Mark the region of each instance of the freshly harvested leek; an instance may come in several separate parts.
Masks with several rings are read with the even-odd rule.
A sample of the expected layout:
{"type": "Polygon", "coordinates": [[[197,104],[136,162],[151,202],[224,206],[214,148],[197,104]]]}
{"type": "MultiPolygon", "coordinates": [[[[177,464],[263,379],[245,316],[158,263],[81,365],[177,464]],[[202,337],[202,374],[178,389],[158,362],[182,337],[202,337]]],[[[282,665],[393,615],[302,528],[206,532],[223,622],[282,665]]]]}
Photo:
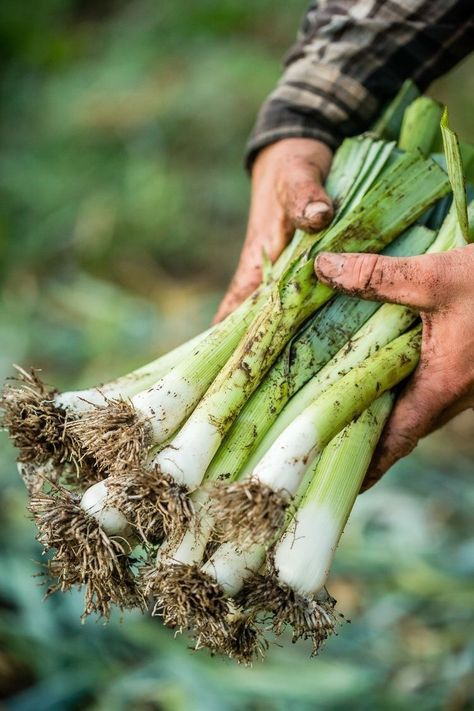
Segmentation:
{"type": "Polygon", "coordinates": [[[141,561],[133,557],[133,551],[139,543],[149,545],[160,542],[164,535],[160,517],[155,513],[153,505],[148,505],[144,510],[150,515],[145,519],[138,514],[133,505],[133,492],[127,491],[130,497],[126,505],[120,509],[114,504],[115,480],[97,482],[86,490],[82,496],[60,484],[47,481],[42,488],[36,488],[31,494],[28,508],[38,528],[38,539],[46,552],[52,552],[48,559],[47,567],[50,578],[54,581],[47,592],[66,591],[76,586],[83,586],[85,590],[84,618],[93,613],[108,619],[113,605],[122,610],[137,607],[144,610],[146,599],[141,589],[137,576],[141,561]]]}
{"type": "Polygon", "coordinates": [[[59,590],[64,592],[75,586],[85,586],[85,604],[83,616],[96,613],[108,620],[113,604],[122,610],[137,607],[144,610],[145,600],[133,572],[134,561],[131,556],[133,546],[133,532],[119,512],[108,509],[97,512],[94,505],[91,510],[86,495],[82,501],[79,496],[60,486],[53,486],[49,493],[38,491],[32,495],[29,508],[38,529],[38,539],[46,551],[54,550],[54,555],[48,561],[48,574],[56,582],[49,587],[48,594],[59,590]],[[110,527],[120,530],[120,535],[110,535],[105,531],[110,527]]]}
{"type": "Polygon", "coordinates": [[[286,625],[292,626],[293,642],[301,638],[312,640],[313,654],[317,653],[321,645],[334,630],[337,622],[333,600],[328,594],[325,587],[336,548],[366,473],[384,425],[391,411],[394,398],[392,393],[385,393],[354,421],[338,434],[327,446],[321,456],[310,469],[310,482],[286,531],[271,553],[266,573],[257,575],[249,581],[241,596],[242,603],[253,612],[267,611],[272,613],[272,624],[275,634],[281,634],[286,625]]]}
{"type": "Polygon", "coordinates": [[[30,491],[29,509],[38,526],[38,537],[48,554],[51,591],[85,586],[85,615],[96,613],[107,618],[112,607],[144,609],[146,600],[153,600],[153,612],[178,631],[191,630],[197,648],[204,646],[244,663],[264,654],[266,644],[259,615],[271,613],[273,629],[277,634],[290,624],[294,639],[310,638],[315,653],[337,624],[334,602],[324,588],[334,552],[394,399],[393,391],[417,366],[421,333],[417,314],[408,308],[390,304],[381,305],[335,294],[315,278],[312,262],[320,250],[384,252],[396,255],[411,255],[459,247],[471,236],[469,222],[474,216],[474,205],[467,214],[459,147],[444,118],[441,131],[446,147],[447,160],[423,158],[438,140],[439,107],[428,99],[418,99],[402,114],[414,89],[407,85],[378,125],[379,135],[390,135],[393,143],[365,136],[345,141],[336,154],[326,188],[336,204],[334,223],[317,235],[298,233],[274,266],[265,265],[263,284],[244,304],[220,324],[149,365],[99,388],[61,395],[44,387],[36,373],[20,372],[21,388],[7,387],[2,398],[3,420],[20,450],[20,467],[30,491]],[[455,200],[446,220],[448,183],[445,166],[453,185],[455,200]],[[417,223],[418,219],[440,231],[437,236],[417,223]]]}
{"type": "Polygon", "coordinates": [[[246,579],[259,569],[265,559],[265,547],[255,545],[250,552],[238,550],[230,544],[221,544],[212,556],[204,563],[213,518],[201,510],[201,517],[195,518],[178,545],[160,551],[157,562],[146,566],[142,573],[144,595],[153,600],[154,605],[152,614],[161,616],[165,624],[179,631],[188,630],[193,631],[197,647],[204,645],[215,652],[224,653],[243,662],[249,662],[261,653],[265,645],[261,632],[253,614],[245,614],[233,597],[242,587],[246,579]]]}

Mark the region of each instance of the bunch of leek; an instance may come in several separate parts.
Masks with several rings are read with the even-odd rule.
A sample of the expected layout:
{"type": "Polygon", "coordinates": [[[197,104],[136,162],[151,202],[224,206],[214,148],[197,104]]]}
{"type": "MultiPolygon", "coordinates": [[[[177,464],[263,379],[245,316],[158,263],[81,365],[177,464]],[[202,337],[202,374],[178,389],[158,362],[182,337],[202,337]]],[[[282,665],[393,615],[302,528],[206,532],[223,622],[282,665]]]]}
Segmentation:
{"type": "Polygon", "coordinates": [[[415,313],[404,307],[371,303],[336,294],[315,280],[312,263],[318,251],[376,251],[407,256],[456,247],[467,236],[468,222],[457,140],[443,124],[449,177],[455,188],[455,205],[447,215],[448,175],[429,155],[438,138],[439,107],[423,97],[409,104],[407,88],[378,126],[379,136],[347,139],[336,154],[326,188],[337,206],[334,224],[318,235],[297,234],[275,265],[267,268],[262,286],[225,321],[136,372],[90,390],[60,394],[45,387],[36,372],[20,370],[20,383],[6,386],[2,397],[3,421],[19,451],[19,460],[31,495],[29,507],[38,527],[38,539],[52,554],[48,562],[54,590],[84,585],[86,594],[85,614],[95,612],[107,618],[113,606],[144,608],[151,597],[154,612],[178,630],[192,629],[197,647],[205,646],[245,662],[264,652],[267,644],[260,627],[261,612],[270,612],[277,635],[289,623],[295,638],[310,637],[315,653],[338,622],[333,600],[324,589],[331,560],[393,402],[395,389],[417,366],[421,330],[415,313]],[[396,122],[401,128],[399,147],[384,138],[396,122]],[[437,235],[429,226],[439,227],[439,215],[446,215],[437,235]],[[436,204],[437,223],[428,211],[436,204]]]}

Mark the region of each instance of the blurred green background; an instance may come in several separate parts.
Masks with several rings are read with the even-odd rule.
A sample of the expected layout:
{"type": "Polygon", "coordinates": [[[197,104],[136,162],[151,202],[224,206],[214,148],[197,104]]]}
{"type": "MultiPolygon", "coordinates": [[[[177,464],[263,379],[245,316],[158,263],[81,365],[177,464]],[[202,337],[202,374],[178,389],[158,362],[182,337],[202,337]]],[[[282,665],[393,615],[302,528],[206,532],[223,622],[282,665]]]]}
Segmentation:
{"type": "MultiPolygon", "coordinates": [[[[259,104],[279,76],[281,57],[293,38],[306,0],[219,0],[198,0],[192,3],[103,0],[47,0],[31,4],[3,0],[0,9],[2,159],[0,173],[0,377],[11,375],[13,362],[42,367],[47,381],[65,389],[88,385],[132,369],[206,327],[234,267],[244,231],[249,186],[242,168],[243,147],[259,104]]],[[[132,614],[105,627],[91,619],[80,625],[81,594],[42,599],[43,591],[33,575],[39,571],[40,550],[25,514],[26,495],[16,473],[13,452],[3,433],[0,440],[0,700],[0,707],[15,711],[59,711],[72,709],[189,711],[315,709],[444,709],[451,711],[474,708],[473,685],[474,540],[471,514],[474,504],[472,416],[470,412],[427,441],[374,490],[359,499],[338,554],[330,589],[353,624],[344,625],[319,658],[310,660],[306,644],[274,646],[266,662],[248,669],[189,650],[186,643],[156,622],[132,614]]],[[[469,60],[433,87],[430,93],[449,103],[452,123],[466,140],[474,141],[474,64],[469,60]]]]}

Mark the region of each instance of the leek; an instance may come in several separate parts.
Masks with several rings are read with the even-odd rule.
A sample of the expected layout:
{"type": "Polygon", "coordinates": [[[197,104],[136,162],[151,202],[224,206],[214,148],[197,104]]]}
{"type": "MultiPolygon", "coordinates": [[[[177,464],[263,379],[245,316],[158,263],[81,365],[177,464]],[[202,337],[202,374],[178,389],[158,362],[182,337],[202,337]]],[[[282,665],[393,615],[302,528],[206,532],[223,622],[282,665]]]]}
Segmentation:
{"type": "Polygon", "coordinates": [[[15,386],[7,385],[4,389],[0,399],[0,410],[3,410],[2,425],[7,429],[14,444],[19,451],[18,459],[20,463],[41,466],[51,463],[50,472],[54,479],[59,476],[62,466],[68,462],[73,463],[77,474],[80,463],[85,467],[78,444],[66,428],[66,422],[87,412],[95,412],[95,406],[105,404],[108,400],[119,397],[128,398],[146,388],[169,370],[199,344],[206,336],[207,332],[197,336],[191,340],[148,364],[112,381],[88,389],[61,393],[49,388],[44,384],[35,370],[28,372],[18,366],[15,386]]]}
{"type": "Polygon", "coordinates": [[[420,150],[425,156],[430,154],[433,150],[437,143],[440,132],[440,122],[442,114],[442,108],[436,101],[425,96],[421,96],[411,103],[404,113],[398,144],[400,148],[406,151],[420,150]]]}
{"type": "MultiPolygon", "coordinates": [[[[269,610],[277,635],[288,622],[295,638],[310,637],[315,652],[337,624],[337,613],[325,587],[335,549],[393,402],[392,390],[412,372],[418,362],[421,331],[415,311],[398,305],[373,303],[335,294],[316,280],[312,264],[319,251],[381,251],[402,232],[404,236],[386,251],[394,255],[424,252],[433,235],[424,227],[407,228],[419,219],[433,220],[446,211],[449,182],[442,165],[419,155],[431,151],[438,128],[439,106],[422,97],[405,110],[398,145],[366,137],[346,140],[337,153],[326,186],[335,204],[335,222],[316,236],[298,232],[274,266],[265,263],[263,285],[225,321],[161,359],[102,387],[60,395],[44,387],[36,373],[21,372],[23,395],[8,387],[3,395],[4,421],[12,430],[15,396],[17,421],[26,445],[20,453],[20,469],[30,491],[30,511],[37,524],[40,543],[53,553],[47,566],[54,581],[50,592],[83,584],[86,594],[84,615],[95,612],[107,618],[112,606],[144,608],[146,598],[152,598],[154,613],[177,630],[192,629],[196,648],[204,646],[246,663],[266,649],[256,615],[269,610]],[[425,213],[437,201],[436,215],[425,213]],[[71,478],[80,468],[81,484],[71,478]],[[94,484],[83,491],[86,479],[94,484]]],[[[442,132],[447,148],[446,166],[456,199],[428,251],[442,251],[465,243],[469,236],[459,147],[444,118],[442,132]]],[[[407,84],[378,127],[385,136],[400,122],[400,111],[412,89],[407,84]]]]}
{"type": "Polygon", "coordinates": [[[117,605],[121,610],[137,607],[144,610],[145,601],[132,570],[135,561],[130,557],[134,544],[129,538],[130,530],[118,513],[109,511],[94,511],[88,496],[82,503],[78,496],[59,486],[53,486],[50,493],[38,492],[31,497],[29,508],[38,529],[37,539],[44,547],[45,551],[54,550],[54,556],[48,560],[48,573],[56,581],[48,590],[49,595],[59,590],[64,592],[76,586],[85,586],[85,606],[83,616],[95,613],[108,619],[113,605],[117,605]],[[108,535],[97,519],[99,514],[102,524],[121,527],[122,535],[108,535]]]}
{"type": "Polygon", "coordinates": [[[286,530],[273,551],[266,576],[255,576],[244,592],[245,604],[256,611],[265,610],[273,613],[273,630],[279,635],[287,624],[292,625],[293,641],[302,638],[312,640],[313,654],[317,653],[322,643],[335,629],[337,620],[334,610],[335,601],[329,596],[325,588],[336,548],[365,476],[383,428],[392,408],[394,398],[392,393],[385,393],[354,421],[331,440],[315,465],[309,468],[310,482],[286,530]]]}

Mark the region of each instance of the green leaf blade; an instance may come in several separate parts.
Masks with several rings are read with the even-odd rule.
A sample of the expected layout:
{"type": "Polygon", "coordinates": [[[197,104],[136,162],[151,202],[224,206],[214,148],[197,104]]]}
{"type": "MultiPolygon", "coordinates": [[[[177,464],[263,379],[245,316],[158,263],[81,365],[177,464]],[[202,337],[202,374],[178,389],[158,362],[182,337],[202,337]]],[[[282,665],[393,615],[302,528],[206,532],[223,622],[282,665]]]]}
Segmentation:
{"type": "Polygon", "coordinates": [[[452,186],[453,196],[460,228],[463,236],[467,242],[472,241],[469,232],[466,191],[463,170],[463,165],[459,141],[457,135],[450,129],[448,121],[448,109],[445,107],[440,125],[446,158],[448,175],[452,186]]]}

